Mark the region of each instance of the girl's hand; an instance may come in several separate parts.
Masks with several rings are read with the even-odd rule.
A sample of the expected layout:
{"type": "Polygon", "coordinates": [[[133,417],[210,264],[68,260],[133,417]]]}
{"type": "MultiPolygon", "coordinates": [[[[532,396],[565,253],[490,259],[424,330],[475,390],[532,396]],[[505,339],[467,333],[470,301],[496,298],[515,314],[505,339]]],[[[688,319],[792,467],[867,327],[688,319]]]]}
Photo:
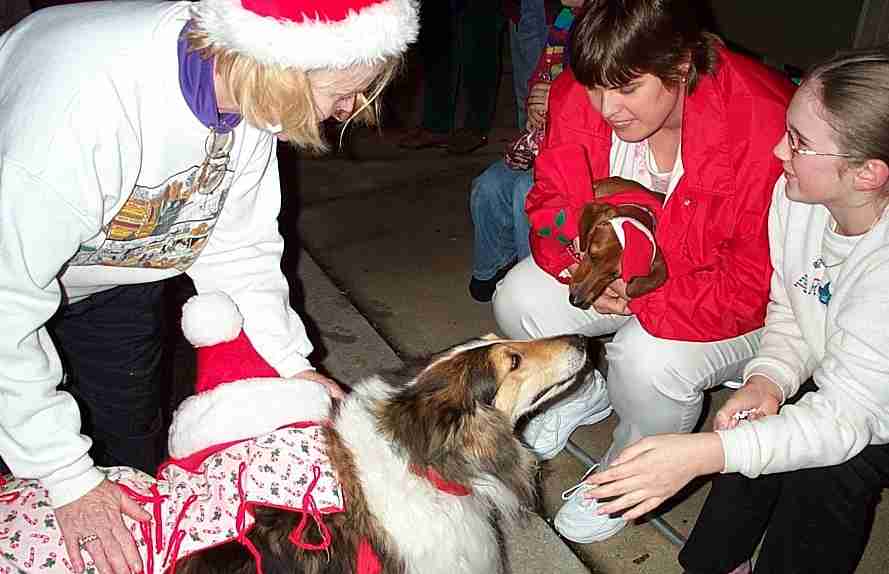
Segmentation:
{"type": "Polygon", "coordinates": [[[527,106],[528,118],[526,127],[529,129],[544,129],[545,125],[548,106],[548,97],[550,89],[550,84],[546,82],[540,82],[533,85],[529,93],[527,101],[527,106]]]}
{"type": "Polygon", "coordinates": [[[696,477],[721,471],[724,467],[724,454],[719,436],[715,433],[657,435],[642,439],[624,450],[606,471],[589,476],[587,483],[596,487],[587,491],[583,496],[600,500],[604,498],[616,498],[606,503],[600,503],[598,514],[622,513],[625,519],[632,520],[652,511],[696,477]]]}
{"type": "Polygon", "coordinates": [[[778,413],[782,399],[782,394],[778,386],[769,379],[760,375],[753,375],[746,381],[745,385],[735,392],[721,409],[717,412],[714,423],[714,430],[725,430],[735,428],[741,420],[753,420],[778,413]]]}

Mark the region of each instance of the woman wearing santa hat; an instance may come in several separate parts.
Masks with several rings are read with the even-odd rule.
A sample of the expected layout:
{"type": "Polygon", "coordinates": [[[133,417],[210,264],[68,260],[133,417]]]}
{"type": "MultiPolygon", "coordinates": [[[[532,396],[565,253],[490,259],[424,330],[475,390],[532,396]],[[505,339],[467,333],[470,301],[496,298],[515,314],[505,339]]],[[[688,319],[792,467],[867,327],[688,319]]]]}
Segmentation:
{"type": "Polygon", "coordinates": [[[300,317],[290,308],[287,284],[281,270],[282,240],[277,230],[280,193],[275,145],[278,138],[317,152],[325,148],[318,125],[330,117],[343,121],[374,121],[379,95],[417,34],[418,0],[204,0],[194,3],[88,3],[36,11],[0,38],[0,307],[5,311],[0,336],[0,456],[17,477],[39,479],[47,489],[75,572],[83,570],[80,549],[87,550],[101,573],[139,572],[143,566],[121,516],[148,517],[107,480],[98,466],[128,465],[152,472],[160,460],[162,430],[157,369],[161,343],[157,311],[162,280],[187,272],[199,292],[223,291],[235,301],[243,316],[243,328],[260,355],[281,377],[317,380],[338,394],[336,384],[316,373],[307,358],[312,349],[300,317]],[[90,437],[81,434],[81,410],[90,437]]]}

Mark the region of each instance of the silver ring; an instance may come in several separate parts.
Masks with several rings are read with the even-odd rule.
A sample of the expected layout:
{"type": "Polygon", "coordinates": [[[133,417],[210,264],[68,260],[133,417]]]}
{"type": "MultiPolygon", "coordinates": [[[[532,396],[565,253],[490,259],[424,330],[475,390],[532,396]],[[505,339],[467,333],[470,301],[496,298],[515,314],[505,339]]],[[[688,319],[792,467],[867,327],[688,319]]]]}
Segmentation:
{"type": "Polygon", "coordinates": [[[98,540],[99,536],[95,534],[90,534],[85,536],[78,538],[77,543],[80,548],[84,548],[86,544],[98,540]]]}

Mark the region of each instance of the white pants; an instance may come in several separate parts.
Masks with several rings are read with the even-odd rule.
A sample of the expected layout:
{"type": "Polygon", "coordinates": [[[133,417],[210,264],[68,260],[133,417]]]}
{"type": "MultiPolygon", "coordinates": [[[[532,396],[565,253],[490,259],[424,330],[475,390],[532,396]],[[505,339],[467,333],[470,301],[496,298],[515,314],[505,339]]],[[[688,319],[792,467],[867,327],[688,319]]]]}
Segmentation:
{"type": "Polygon", "coordinates": [[[605,346],[608,363],[607,385],[610,402],[621,419],[613,435],[613,442],[603,460],[604,467],[625,448],[643,437],[663,433],[692,432],[702,412],[703,391],[740,378],[745,364],[757,352],[761,329],[735,338],[711,342],[689,342],[657,338],[647,333],[634,316],[604,315],[592,309],[585,311],[572,306],[568,300],[568,287],[560,283],[536,265],[530,256],[517,264],[499,284],[493,298],[494,315],[499,328],[506,337],[517,339],[537,338],[569,333],[593,336],[615,333],[613,340],[605,346]]]}

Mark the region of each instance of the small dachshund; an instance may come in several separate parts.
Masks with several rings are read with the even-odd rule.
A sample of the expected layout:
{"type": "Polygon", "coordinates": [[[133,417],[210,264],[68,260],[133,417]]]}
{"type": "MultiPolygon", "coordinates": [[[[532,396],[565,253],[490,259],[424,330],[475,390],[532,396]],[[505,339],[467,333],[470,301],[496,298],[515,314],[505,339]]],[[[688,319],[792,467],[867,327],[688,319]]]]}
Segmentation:
{"type": "Polygon", "coordinates": [[[569,301],[576,307],[587,310],[615,279],[622,278],[627,282],[627,296],[634,298],[649,293],[663,284],[667,277],[666,263],[654,240],[657,216],[664,197],[635,182],[618,177],[610,177],[592,183],[596,200],[585,205],[579,224],[580,253],[576,254],[579,265],[572,275],[569,285],[569,301]]]}

